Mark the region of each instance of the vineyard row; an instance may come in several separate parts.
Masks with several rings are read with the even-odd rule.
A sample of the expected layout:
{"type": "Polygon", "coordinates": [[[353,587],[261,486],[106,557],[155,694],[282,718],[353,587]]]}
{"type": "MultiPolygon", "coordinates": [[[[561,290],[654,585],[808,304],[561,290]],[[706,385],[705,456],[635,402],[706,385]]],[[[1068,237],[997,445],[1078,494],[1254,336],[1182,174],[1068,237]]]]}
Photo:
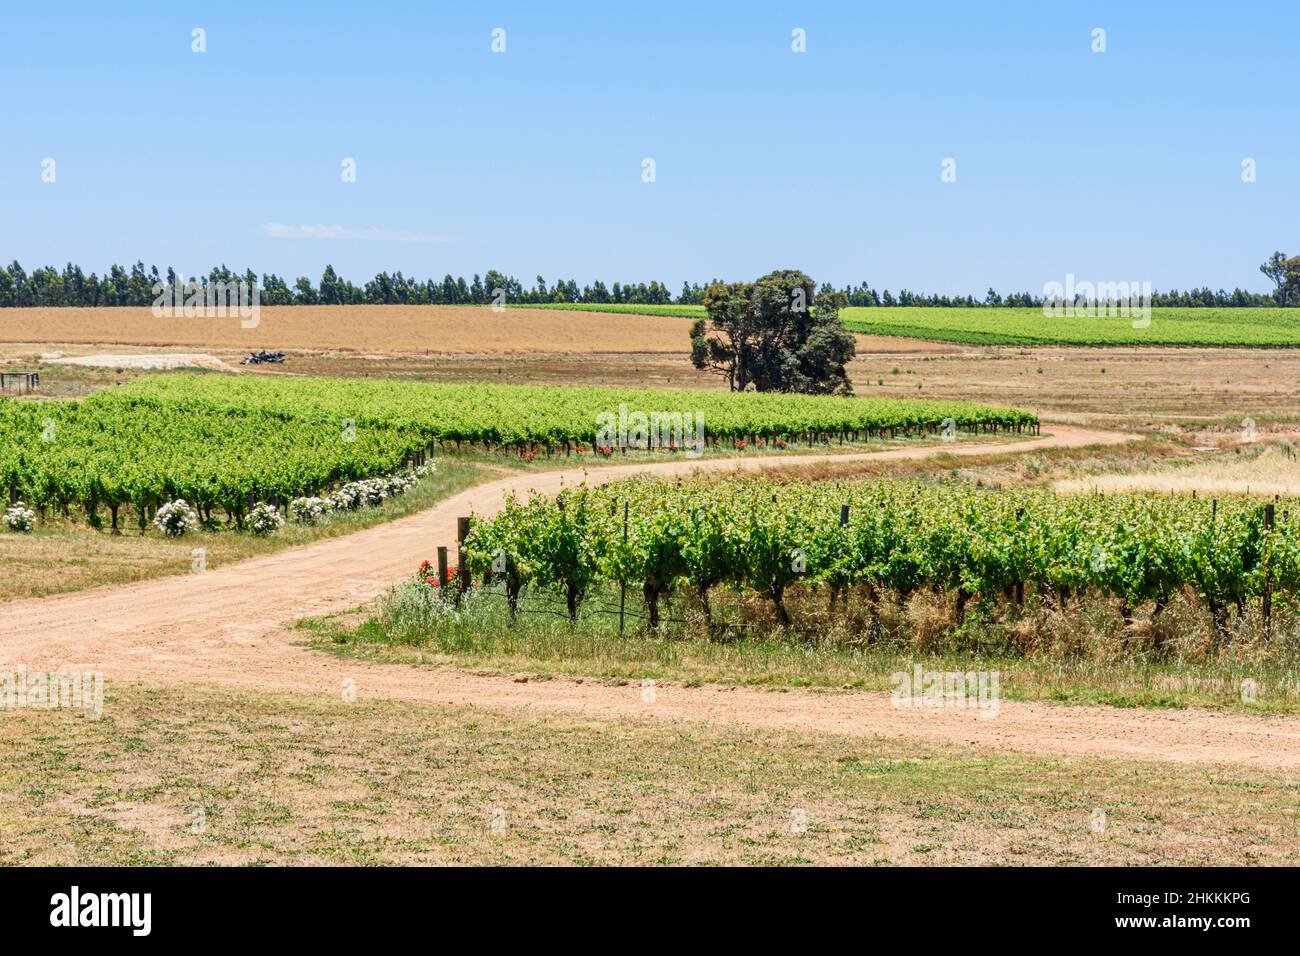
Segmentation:
{"type": "Polygon", "coordinates": [[[832,607],[857,590],[872,604],[888,591],[902,599],[924,587],[952,594],[959,621],[971,600],[1023,603],[1029,593],[1064,605],[1089,591],[1115,597],[1126,620],[1143,604],[1157,617],[1175,595],[1188,592],[1199,600],[1220,634],[1255,606],[1269,619],[1274,599],[1291,600],[1300,592],[1300,515],[1280,506],[1243,499],[1215,501],[1137,495],[1064,497],[1041,491],[1006,491],[914,483],[882,483],[852,487],[773,483],[760,479],[677,483],[637,478],[600,487],[569,489],[554,498],[510,502],[496,518],[472,521],[464,546],[470,574],[503,579],[512,608],[523,588],[532,585],[563,594],[573,616],[593,585],[617,583],[641,592],[655,626],[659,599],[671,593],[693,596],[707,621],[710,595],[719,587],[754,592],[769,599],[780,622],[790,623],[784,592],[796,585],[828,588],[832,607]]]}
{"type": "Polygon", "coordinates": [[[208,520],[213,510],[223,510],[237,523],[258,502],[316,495],[333,484],[393,473],[439,451],[507,448],[531,460],[543,453],[605,457],[638,445],[690,454],[708,448],[784,448],[798,441],[821,443],[931,434],[1036,428],[1037,420],[1024,412],[963,403],[497,385],[444,385],[363,380],[179,375],[155,376],[105,391],[80,402],[28,402],[0,399],[0,489],[43,512],[81,507],[94,524],[105,507],[115,529],[123,506],[133,509],[143,528],[159,505],[183,497],[208,520]],[[664,419],[677,426],[689,420],[705,427],[676,434],[647,427],[664,419]]]}

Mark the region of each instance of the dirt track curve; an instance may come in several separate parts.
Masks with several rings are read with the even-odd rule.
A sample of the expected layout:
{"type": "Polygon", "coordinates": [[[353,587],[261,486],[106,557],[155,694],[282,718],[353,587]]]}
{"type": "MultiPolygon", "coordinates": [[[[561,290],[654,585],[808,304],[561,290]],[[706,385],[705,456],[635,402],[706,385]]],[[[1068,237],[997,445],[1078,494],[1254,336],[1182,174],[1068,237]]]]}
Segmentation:
{"type": "MultiPolygon", "coordinates": [[[[639,473],[674,475],[700,469],[746,470],[823,461],[828,456],[792,456],[669,462],[521,474],[473,487],[431,510],[352,534],[204,573],[0,605],[0,673],[22,666],[31,671],[97,670],[110,682],[128,680],[217,684],[234,689],[338,694],[346,678],[354,682],[358,696],[608,717],[635,717],[994,745],[1034,751],[1300,769],[1300,719],[1204,712],[1070,707],[1003,701],[998,716],[981,720],[974,711],[899,710],[882,694],[779,692],[746,689],[658,687],[653,704],[644,703],[640,687],[560,680],[516,684],[508,677],[481,677],[455,669],[417,668],[340,659],[301,647],[284,625],[302,617],[346,609],[368,601],[408,574],[440,544],[453,544],[458,515],[495,513],[507,493],[552,493],[566,485],[603,482],[639,473]]],[[[1131,436],[1054,425],[1046,437],[1002,443],[922,447],[833,456],[834,461],[919,459],[939,454],[970,455],[1121,443],[1131,436]]]]}

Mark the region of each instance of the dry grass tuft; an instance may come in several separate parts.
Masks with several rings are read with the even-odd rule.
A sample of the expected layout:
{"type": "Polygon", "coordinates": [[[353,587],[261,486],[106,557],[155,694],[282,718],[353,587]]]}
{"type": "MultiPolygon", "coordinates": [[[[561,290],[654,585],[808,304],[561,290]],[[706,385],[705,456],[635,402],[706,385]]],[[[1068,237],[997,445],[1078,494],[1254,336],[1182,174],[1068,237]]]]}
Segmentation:
{"type": "Polygon", "coordinates": [[[1083,493],[1152,492],[1190,496],[1194,492],[1201,496],[1234,494],[1300,496],[1300,458],[1293,457],[1289,443],[1284,445],[1239,447],[1206,460],[1179,459],[1156,469],[1125,473],[1100,474],[1054,482],[1054,489],[1062,493],[1083,493]]]}

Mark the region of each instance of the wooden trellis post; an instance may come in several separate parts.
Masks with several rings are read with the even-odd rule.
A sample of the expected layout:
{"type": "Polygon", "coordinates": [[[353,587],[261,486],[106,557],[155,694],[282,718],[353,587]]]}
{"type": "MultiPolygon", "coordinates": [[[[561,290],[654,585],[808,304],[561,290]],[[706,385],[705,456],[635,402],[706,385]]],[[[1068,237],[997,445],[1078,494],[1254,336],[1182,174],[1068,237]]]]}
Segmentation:
{"type": "MultiPolygon", "coordinates": [[[[1266,638],[1271,633],[1271,569],[1268,564],[1266,551],[1261,611],[1266,638]]],[[[1275,519],[1275,506],[1271,503],[1264,506],[1264,521],[1266,541],[1271,538],[1275,519]]]]}
{"type": "MultiPolygon", "coordinates": [[[[619,620],[619,633],[621,638],[624,633],[625,617],[626,583],[620,575],[620,597],[619,620]]],[[[623,530],[623,542],[625,548],[628,536],[628,527],[629,505],[625,500],[624,505],[623,530]]]]}
{"type": "Polygon", "coordinates": [[[470,575],[464,543],[468,536],[470,525],[470,517],[461,515],[457,520],[458,560],[457,568],[458,572],[459,590],[462,594],[470,589],[470,575]]]}

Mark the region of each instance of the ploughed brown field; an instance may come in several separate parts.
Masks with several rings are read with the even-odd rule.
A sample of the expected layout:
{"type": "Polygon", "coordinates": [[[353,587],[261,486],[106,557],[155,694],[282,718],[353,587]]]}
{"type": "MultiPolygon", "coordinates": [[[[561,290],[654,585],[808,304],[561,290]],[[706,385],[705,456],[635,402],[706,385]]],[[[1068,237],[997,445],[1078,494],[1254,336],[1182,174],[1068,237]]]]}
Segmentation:
{"type": "Polygon", "coordinates": [[[313,349],[416,354],[489,354],[637,352],[664,353],[684,351],[691,320],[675,317],[594,314],[570,311],[508,310],[499,313],[483,306],[317,306],[296,307],[262,307],[257,328],[242,328],[240,318],[158,318],[147,308],[38,308],[6,309],[0,312],[0,341],[11,342],[169,346],[248,349],[313,349]]]}
{"type": "MultiPolygon", "coordinates": [[[[262,307],[257,328],[242,329],[240,318],[158,318],[147,308],[25,308],[0,310],[0,342],[198,347],[208,349],[338,350],[351,352],[420,355],[474,354],[478,355],[688,353],[690,318],[523,309],[495,312],[487,306],[360,306],[262,307]]],[[[870,343],[877,351],[952,351],[952,346],[860,335],[859,343],[870,343]]]]}

